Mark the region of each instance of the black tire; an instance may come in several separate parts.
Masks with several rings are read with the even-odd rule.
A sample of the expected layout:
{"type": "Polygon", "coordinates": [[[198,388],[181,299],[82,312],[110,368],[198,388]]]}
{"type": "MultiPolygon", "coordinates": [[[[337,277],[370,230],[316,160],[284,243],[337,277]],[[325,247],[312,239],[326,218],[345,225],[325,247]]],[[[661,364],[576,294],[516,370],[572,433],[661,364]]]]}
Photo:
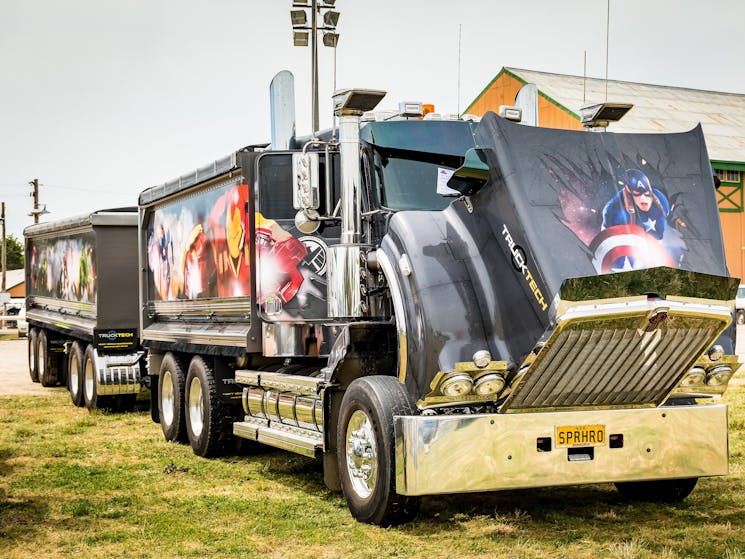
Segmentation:
{"type": "Polygon", "coordinates": [[[166,440],[170,442],[188,442],[185,420],[184,407],[184,389],[186,380],[180,360],[173,354],[169,352],[164,357],[161,364],[158,380],[158,407],[161,427],[166,440]]]}
{"type": "Polygon", "coordinates": [[[394,415],[414,415],[414,408],[403,386],[395,377],[371,376],[357,379],[350,384],[343,397],[337,431],[337,459],[343,493],[351,513],[359,521],[386,527],[410,521],[416,516],[421,501],[420,497],[410,497],[397,494],[395,488],[395,441],[393,419],[394,415]],[[372,482],[360,475],[360,471],[368,473],[372,471],[372,482]],[[353,475],[351,470],[357,470],[358,475],[353,475]],[[369,454],[363,457],[362,452],[369,454]]]}
{"type": "Polygon", "coordinates": [[[84,350],[80,343],[76,341],[70,347],[68,359],[68,380],[67,384],[73,406],[82,407],[85,405],[83,394],[84,372],[83,366],[84,350]]]}
{"type": "Polygon", "coordinates": [[[226,405],[220,400],[218,384],[213,370],[204,358],[197,355],[191,361],[186,379],[185,390],[185,409],[186,425],[189,441],[195,454],[202,457],[211,457],[220,455],[225,453],[233,439],[232,430],[233,419],[230,407],[226,405]]]}
{"type": "Polygon", "coordinates": [[[736,321],[738,325],[740,325],[745,324],[745,310],[739,309],[736,313],[736,321]]]}
{"type": "Polygon", "coordinates": [[[620,495],[623,499],[637,501],[670,503],[679,502],[685,499],[693,490],[697,484],[698,478],[682,478],[684,479],[661,480],[637,482],[619,482],[615,484],[620,495]]]}
{"type": "Polygon", "coordinates": [[[38,330],[35,328],[30,328],[28,336],[28,358],[29,372],[32,382],[39,383],[37,360],[37,344],[38,330]]]}
{"type": "Polygon", "coordinates": [[[85,350],[83,360],[83,396],[84,406],[90,411],[98,409],[108,408],[106,399],[98,396],[96,382],[96,374],[94,354],[94,349],[92,345],[88,344],[85,350]]]}
{"type": "Polygon", "coordinates": [[[40,330],[37,337],[37,371],[40,384],[45,387],[50,387],[55,386],[58,382],[58,371],[56,355],[53,356],[50,351],[51,345],[46,330],[40,330]]]}

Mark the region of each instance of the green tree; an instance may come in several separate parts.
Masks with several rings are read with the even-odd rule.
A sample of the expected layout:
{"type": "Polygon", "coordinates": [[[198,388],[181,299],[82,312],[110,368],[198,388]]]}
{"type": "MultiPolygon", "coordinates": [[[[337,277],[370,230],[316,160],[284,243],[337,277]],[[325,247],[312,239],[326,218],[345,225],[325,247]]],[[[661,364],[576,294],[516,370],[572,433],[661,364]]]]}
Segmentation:
{"type": "Polygon", "coordinates": [[[6,261],[8,270],[20,269],[24,267],[24,251],[23,244],[11,234],[6,237],[6,261]]]}

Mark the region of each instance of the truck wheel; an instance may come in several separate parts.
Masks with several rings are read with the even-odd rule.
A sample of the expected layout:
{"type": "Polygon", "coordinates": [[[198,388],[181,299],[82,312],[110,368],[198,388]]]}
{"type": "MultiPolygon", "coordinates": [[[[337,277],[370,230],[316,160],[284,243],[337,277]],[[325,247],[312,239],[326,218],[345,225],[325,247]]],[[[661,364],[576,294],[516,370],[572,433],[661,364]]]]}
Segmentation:
{"type": "Polygon", "coordinates": [[[175,355],[169,352],[164,357],[161,364],[158,383],[158,407],[161,427],[166,441],[186,442],[188,438],[186,431],[184,413],[184,394],[185,378],[180,361],[175,355]]]}
{"type": "Polygon", "coordinates": [[[393,419],[394,415],[413,415],[414,409],[404,388],[395,377],[371,376],[357,379],[351,383],[343,397],[337,432],[337,456],[342,488],[350,512],[359,521],[384,526],[389,526],[406,522],[415,517],[420,504],[420,498],[400,495],[395,491],[395,443],[393,419]]]}
{"type": "Polygon", "coordinates": [[[37,368],[39,381],[43,387],[49,387],[57,385],[57,371],[55,366],[54,359],[50,353],[50,344],[46,331],[40,330],[37,337],[37,368]]]}
{"type": "Polygon", "coordinates": [[[618,491],[622,498],[629,500],[653,502],[661,502],[670,503],[682,501],[692,492],[697,483],[698,478],[685,478],[683,479],[661,480],[637,482],[619,482],[615,484],[618,491]]]}
{"type": "Polygon", "coordinates": [[[190,443],[195,454],[202,457],[210,457],[223,454],[232,437],[231,431],[233,418],[228,407],[221,402],[217,383],[213,370],[201,356],[195,356],[190,363],[186,380],[186,426],[190,443]]]}
{"type": "Polygon", "coordinates": [[[69,354],[68,371],[68,387],[73,405],[80,407],[84,406],[83,389],[83,350],[79,342],[74,342],[71,346],[69,354]]]}
{"type": "Polygon", "coordinates": [[[28,358],[29,372],[32,382],[39,382],[37,362],[37,342],[38,332],[36,328],[32,328],[29,332],[28,337],[28,358]]]}
{"type": "Polygon", "coordinates": [[[83,376],[82,380],[83,394],[83,399],[85,407],[90,411],[95,409],[104,407],[102,400],[97,393],[96,380],[96,374],[94,356],[94,349],[92,345],[88,344],[85,351],[83,359],[83,376]]]}
{"type": "Polygon", "coordinates": [[[745,324],[745,310],[741,309],[738,309],[736,315],[736,321],[738,325],[740,325],[745,324]]]}

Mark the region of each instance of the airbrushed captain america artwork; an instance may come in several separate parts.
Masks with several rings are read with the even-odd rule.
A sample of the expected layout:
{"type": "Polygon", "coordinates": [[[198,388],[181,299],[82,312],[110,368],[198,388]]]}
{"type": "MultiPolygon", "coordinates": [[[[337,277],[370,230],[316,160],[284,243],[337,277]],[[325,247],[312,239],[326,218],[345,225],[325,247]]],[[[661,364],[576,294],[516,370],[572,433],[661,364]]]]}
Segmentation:
{"type": "Polygon", "coordinates": [[[645,174],[637,169],[627,169],[624,174],[624,187],[603,207],[603,218],[602,229],[604,230],[615,225],[628,224],[638,224],[649,234],[659,240],[663,238],[667,216],[670,210],[669,204],[664,194],[657,189],[651,187],[649,180],[645,174]]]}
{"type": "Polygon", "coordinates": [[[658,266],[681,267],[685,260],[687,248],[683,233],[694,231],[687,218],[681,193],[667,194],[662,172],[654,168],[642,157],[635,166],[616,161],[610,172],[607,165],[593,166],[594,173],[568,165],[556,157],[546,157],[546,168],[559,185],[557,193],[563,215],[560,220],[587,246],[590,258],[597,273],[610,273],[658,266]]]}

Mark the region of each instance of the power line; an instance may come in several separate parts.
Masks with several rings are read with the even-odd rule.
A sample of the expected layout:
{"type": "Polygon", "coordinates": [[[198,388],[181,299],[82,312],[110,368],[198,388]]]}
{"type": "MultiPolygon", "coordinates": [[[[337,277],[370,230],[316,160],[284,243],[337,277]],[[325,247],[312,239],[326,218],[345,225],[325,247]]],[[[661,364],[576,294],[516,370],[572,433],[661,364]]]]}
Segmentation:
{"type": "MultiPolygon", "coordinates": [[[[91,188],[76,187],[76,186],[59,185],[44,183],[39,183],[40,186],[55,189],[72,190],[85,192],[109,194],[128,194],[119,190],[114,190],[91,188]]],[[[17,183],[0,183],[0,187],[7,187],[5,188],[16,187],[23,188],[28,186],[29,182],[19,182],[17,183]]]]}
{"type": "Polygon", "coordinates": [[[40,183],[40,186],[56,189],[73,190],[77,191],[97,193],[112,194],[128,194],[121,191],[122,190],[117,191],[100,189],[90,189],[86,188],[69,186],[61,185],[52,185],[45,183],[40,183]]]}

